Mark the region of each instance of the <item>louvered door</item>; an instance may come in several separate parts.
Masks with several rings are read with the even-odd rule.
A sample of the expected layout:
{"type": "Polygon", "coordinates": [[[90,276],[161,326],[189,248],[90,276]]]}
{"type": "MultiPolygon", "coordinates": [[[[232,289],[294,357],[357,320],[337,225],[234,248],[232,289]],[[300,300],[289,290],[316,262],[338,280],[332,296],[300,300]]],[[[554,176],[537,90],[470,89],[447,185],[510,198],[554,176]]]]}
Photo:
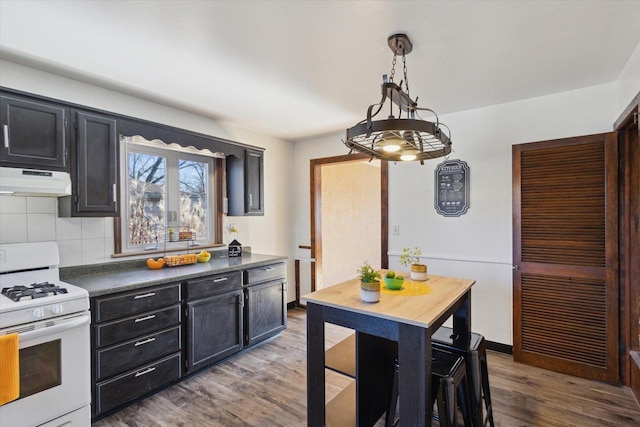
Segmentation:
{"type": "Polygon", "coordinates": [[[617,134],[611,133],[513,146],[514,328],[514,360],[573,375],[615,383],[619,381],[618,357],[617,194],[617,134]]]}

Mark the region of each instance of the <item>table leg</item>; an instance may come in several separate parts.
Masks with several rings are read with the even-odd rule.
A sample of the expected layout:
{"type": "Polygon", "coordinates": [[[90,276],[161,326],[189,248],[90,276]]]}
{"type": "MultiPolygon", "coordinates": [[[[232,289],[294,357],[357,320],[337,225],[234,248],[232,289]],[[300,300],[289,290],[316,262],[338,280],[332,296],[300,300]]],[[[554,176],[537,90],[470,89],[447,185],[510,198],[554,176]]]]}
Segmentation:
{"type": "MultiPolygon", "coordinates": [[[[462,304],[454,314],[453,323],[454,333],[459,337],[456,345],[461,348],[469,348],[469,339],[471,331],[471,293],[469,289],[464,297],[462,304]]],[[[471,412],[472,424],[475,426],[483,426],[483,412],[482,399],[480,398],[481,388],[480,384],[473,384],[470,373],[475,369],[479,372],[479,367],[474,367],[467,365],[467,379],[469,392],[471,397],[471,412]]]]}
{"type": "Polygon", "coordinates": [[[425,427],[431,425],[432,408],[431,401],[431,331],[421,327],[400,323],[399,328],[398,351],[399,371],[398,376],[400,403],[400,427],[425,427]]]}
{"type": "Polygon", "coordinates": [[[468,290],[463,298],[463,301],[460,307],[456,311],[453,316],[453,328],[454,332],[460,336],[465,336],[471,332],[471,292],[472,291],[468,290]]]}
{"type": "Polygon", "coordinates": [[[324,322],[322,312],[322,307],[312,303],[307,303],[307,414],[307,425],[310,427],[321,427],[325,425],[325,354],[324,349],[325,335],[324,322]]]}

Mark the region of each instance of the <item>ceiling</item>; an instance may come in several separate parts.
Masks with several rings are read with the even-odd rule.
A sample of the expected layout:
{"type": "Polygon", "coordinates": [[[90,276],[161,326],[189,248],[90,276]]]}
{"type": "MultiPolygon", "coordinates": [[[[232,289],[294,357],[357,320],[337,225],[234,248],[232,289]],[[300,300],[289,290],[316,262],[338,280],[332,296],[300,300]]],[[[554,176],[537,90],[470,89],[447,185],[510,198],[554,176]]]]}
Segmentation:
{"type": "MultiPolygon", "coordinates": [[[[387,36],[400,32],[406,33],[414,44],[413,52],[406,57],[411,97],[419,96],[419,105],[443,114],[571,90],[616,81],[640,40],[640,0],[564,1],[525,0],[501,1],[251,1],[18,1],[0,0],[0,58],[70,77],[238,125],[261,133],[294,140],[346,129],[365,117],[367,106],[379,102],[382,75],[391,73],[392,52],[387,45],[387,36]]],[[[401,65],[397,67],[396,83],[402,73],[401,65]]]]}

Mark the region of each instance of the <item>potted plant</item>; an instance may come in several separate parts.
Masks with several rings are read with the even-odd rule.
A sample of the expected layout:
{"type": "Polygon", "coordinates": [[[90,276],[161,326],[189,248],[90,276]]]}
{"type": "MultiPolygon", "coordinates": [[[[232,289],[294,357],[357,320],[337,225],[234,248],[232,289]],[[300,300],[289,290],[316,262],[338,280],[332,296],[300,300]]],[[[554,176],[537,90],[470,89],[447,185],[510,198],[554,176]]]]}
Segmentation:
{"type": "Polygon", "coordinates": [[[420,259],[421,253],[421,249],[416,246],[413,249],[403,248],[402,253],[399,260],[401,264],[407,267],[411,267],[411,279],[415,281],[427,281],[427,268],[426,264],[421,263],[420,259]]]}
{"type": "Polygon", "coordinates": [[[380,299],[380,274],[375,270],[372,267],[366,260],[361,267],[357,270],[361,283],[361,300],[367,302],[378,302],[380,299]]]}

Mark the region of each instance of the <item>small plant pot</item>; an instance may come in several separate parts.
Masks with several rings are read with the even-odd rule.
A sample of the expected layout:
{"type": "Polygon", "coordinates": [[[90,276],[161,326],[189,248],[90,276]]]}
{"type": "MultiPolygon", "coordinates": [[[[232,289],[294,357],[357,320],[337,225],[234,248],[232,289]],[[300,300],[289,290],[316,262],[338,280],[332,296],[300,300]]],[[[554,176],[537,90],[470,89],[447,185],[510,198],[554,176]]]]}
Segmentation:
{"type": "Polygon", "coordinates": [[[423,264],[412,264],[411,267],[411,279],[415,281],[426,281],[427,279],[427,266],[423,264]]]}
{"type": "Polygon", "coordinates": [[[380,281],[374,282],[361,282],[361,301],[372,303],[379,302],[380,298],[380,281]]]}

